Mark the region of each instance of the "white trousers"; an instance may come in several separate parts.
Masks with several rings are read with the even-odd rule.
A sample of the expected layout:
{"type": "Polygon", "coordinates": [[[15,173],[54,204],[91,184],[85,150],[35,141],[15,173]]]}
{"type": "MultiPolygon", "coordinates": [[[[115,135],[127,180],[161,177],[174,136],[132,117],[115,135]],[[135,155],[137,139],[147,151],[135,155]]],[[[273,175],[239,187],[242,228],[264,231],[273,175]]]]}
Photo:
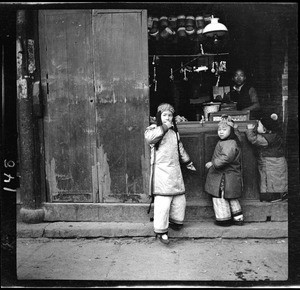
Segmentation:
{"type": "Polygon", "coordinates": [[[186,200],[185,193],[181,195],[171,196],[162,196],[156,195],[154,199],[154,233],[164,233],[168,231],[169,221],[179,224],[183,224],[184,219],[185,215],[186,204],[186,200]]]}

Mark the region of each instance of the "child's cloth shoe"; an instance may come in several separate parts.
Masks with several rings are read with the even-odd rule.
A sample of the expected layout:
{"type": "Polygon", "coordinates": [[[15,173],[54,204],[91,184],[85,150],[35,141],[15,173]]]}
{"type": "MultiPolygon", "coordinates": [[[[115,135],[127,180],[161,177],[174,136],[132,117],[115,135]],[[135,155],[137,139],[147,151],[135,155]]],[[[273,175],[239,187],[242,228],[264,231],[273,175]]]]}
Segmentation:
{"type": "Polygon", "coordinates": [[[169,226],[170,228],[176,231],[178,231],[184,226],[181,224],[179,224],[171,222],[170,221],[169,226]]]}
{"type": "Polygon", "coordinates": [[[244,225],[244,221],[240,220],[241,221],[237,221],[233,220],[233,225],[243,226],[244,225]]]}
{"type": "Polygon", "coordinates": [[[156,234],[156,238],[157,240],[157,236],[161,242],[165,244],[169,244],[170,241],[167,234],[166,233],[164,234],[156,234]]]}
{"type": "Polygon", "coordinates": [[[231,221],[215,221],[214,224],[220,226],[227,227],[232,225],[231,221]]]}

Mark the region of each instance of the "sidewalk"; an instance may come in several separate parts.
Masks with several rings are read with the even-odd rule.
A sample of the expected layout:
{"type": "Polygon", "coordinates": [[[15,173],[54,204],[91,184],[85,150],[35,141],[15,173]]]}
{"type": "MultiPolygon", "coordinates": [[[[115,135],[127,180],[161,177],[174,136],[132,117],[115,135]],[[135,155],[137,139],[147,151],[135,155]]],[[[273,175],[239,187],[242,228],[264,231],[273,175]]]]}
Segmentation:
{"type": "Polygon", "coordinates": [[[97,285],[108,286],[111,281],[118,285],[133,285],[137,282],[143,285],[155,285],[159,282],[164,285],[188,285],[193,282],[201,285],[201,280],[207,283],[220,282],[244,282],[243,286],[248,285],[255,285],[252,281],[268,285],[273,282],[288,282],[288,239],[203,239],[171,238],[168,246],[153,237],[132,237],[130,238],[56,239],[42,238],[32,239],[18,238],[17,243],[17,278],[22,283],[32,280],[37,281],[35,285],[41,285],[41,282],[54,281],[62,283],[72,279],[74,285],[78,286],[78,282],[93,282],[97,285]]]}
{"type": "MultiPolygon", "coordinates": [[[[96,238],[103,237],[107,238],[128,237],[153,237],[153,222],[142,223],[124,222],[48,222],[36,224],[28,224],[17,222],[17,238],[96,238]]],[[[288,238],[288,222],[264,222],[246,223],[242,226],[238,226],[222,227],[215,225],[212,221],[198,222],[191,221],[184,224],[184,228],[180,231],[169,230],[169,236],[175,238],[214,238],[241,239],[254,238],[263,239],[288,238]]]]}
{"type": "Polygon", "coordinates": [[[52,223],[31,224],[17,223],[17,278],[21,285],[35,281],[43,282],[47,286],[52,286],[51,282],[60,280],[59,284],[69,286],[68,281],[72,281],[71,286],[78,285],[76,281],[93,286],[122,285],[130,285],[134,284],[150,286],[165,285],[186,285],[190,286],[205,285],[224,285],[223,282],[248,283],[252,285],[268,285],[268,283],[288,283],[288,222],[273,222],[247,223],[243,226],[220,227],[211,222],[187,222],[180,232],[169,230],[170,244],[166,246],[154,238],[153,222],[141,223],[93,222],[54,222],[52,223]]]}

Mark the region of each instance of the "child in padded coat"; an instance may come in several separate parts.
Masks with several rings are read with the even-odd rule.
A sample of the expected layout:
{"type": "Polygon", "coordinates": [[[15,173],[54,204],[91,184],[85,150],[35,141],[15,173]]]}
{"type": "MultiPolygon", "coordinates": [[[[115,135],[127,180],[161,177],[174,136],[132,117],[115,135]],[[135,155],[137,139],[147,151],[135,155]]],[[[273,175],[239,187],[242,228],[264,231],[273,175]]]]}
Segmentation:
{"type": "Polygon", "coordinates": [[[150,187],[151,191],[149,195],[154,195],[154,232],[161,242],[165,244],[169,244],[168,231],[169,226],[175,230],[179,230],[183,226],[186,204],[185,191],[185,187],[180,166],[180,162],[186,165],[189,170],[196,170],[192,163],[179,138],[179,135],[174,117],[174,108],[170,104],[164,103],[158,106],[155,125],[153,124],[146,128],[145,135],[146,142],[150,145],[151,151],[151,168],[150,187]]]}
{"type": "Polygon", "coordinates": [[[260,201],[278,201],[287,199],[288,181],[288,175],[287,162],[284,153],[284,143],[280,133],[280,128],[277,120],[278,118],[277,114],[274,113],[263,117],[258,122],[257,127],[253,124],[248,124],[246,134],[248,140],[256,147],[258,155],[258,169],[260,177],[260,201]]]}
{"type": "Polygon", "coordinates": [[[215,224],[222,226],[229,226],[232,224],[243,225],[243,215],[241,206],[238,199],[242,193],[241,153],[240,141],[235,133],[234,127],[234,123],[230,116],[222,115],[221,120],[218,125],[218,135],[220,139],[216,145],[211,161],[207,162],[205,166],[208,170],[205,185],[205,191],[212,196],[213,207],[215,215],[215,224]]]}

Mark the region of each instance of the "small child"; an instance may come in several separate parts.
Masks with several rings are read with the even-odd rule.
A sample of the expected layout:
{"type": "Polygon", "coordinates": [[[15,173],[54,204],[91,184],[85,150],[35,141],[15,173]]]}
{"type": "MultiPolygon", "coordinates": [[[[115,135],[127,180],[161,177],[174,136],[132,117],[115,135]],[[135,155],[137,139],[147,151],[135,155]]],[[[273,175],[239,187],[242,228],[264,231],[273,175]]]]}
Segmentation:
{"type": "Polygon", "coordinates": [[[234,123],[230,116],[222,115],[221,120],[218,125],[218,135],[220,139],[215,148],[211,161],[207,162],[205,166],[208,170],[205,186],[205,190],[208,194],[212,195],[213,207],[216,219],[215,224],[222,226],[230,226],[231,224],[242,225],[244,220],[241,206],[238,200],[242,193],[241,153],[241,146],[240,141],[235,133],[234,127],[234,123]]]}
{"type": "Polygon", "coordinates": [[[156,118],[157,124],[153,124],[146,128],[145,135],[145,139],[151,148],[151,159],[150,196],[154,194],[154,232],[161,242],[165,244],[169,244],[168,231],[169,226],[175,230],[180,230],[183,225],[186,205],[185,191],[185,187],[181,170],[180,162],[186,165],[189,170],[196,170],[191,161],[180,140],[179,135],[174,117],[174,108],[170,104],[164,103],[158,106],[156,118]]]}
{"type": "Polygon", "coordinates": [[[274,113],[269,116],[265,116],[259,120],[257,126],[253,124],[248,124],[246,134],[248,140],[257,148],[258,158],[258,169],[260,176],[260,201],[278,201],[287,199],[288,181],[288,177],[287,162],[284,153],[284,143],[280,133],[280,128],[278,124],[278,115],[274,113]]]}

